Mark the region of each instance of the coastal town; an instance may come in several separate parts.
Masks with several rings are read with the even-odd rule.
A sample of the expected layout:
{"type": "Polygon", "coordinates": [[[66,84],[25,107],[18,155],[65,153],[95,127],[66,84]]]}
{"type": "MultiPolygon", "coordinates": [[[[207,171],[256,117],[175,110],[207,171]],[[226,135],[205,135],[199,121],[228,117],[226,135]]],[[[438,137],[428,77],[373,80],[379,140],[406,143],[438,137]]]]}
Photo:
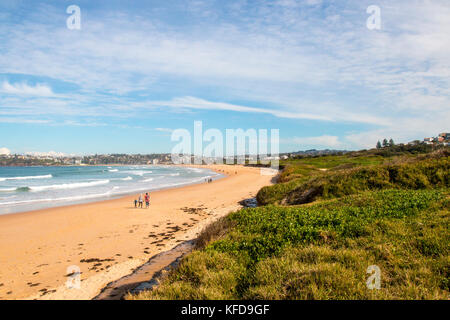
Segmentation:
{"type": "MultiPolygon", "coordinates": [[[[0,153],[0,166],[71,166],[94,165],[112,165],[116,164],[131,165],[166,165],[173,164],[170,153],[161,154],[100,154],[80,156],[81,155],[66,155],[62,153],[51,152],[47,153],[37,153],[13,154],[9,152],[0,153]]],[[[394,144],[394,141],[385,139],[381,142],[379,140],[375,148],[379,149],[396,146],[402,147],[415,146],[431,147],[450,146],[450,133],[444,132],[435,137],[427,137],[422,140],[414,140],[405,144],[403,143],[394,144]]],[[[267,156],[264,160],[285,160],[291,158],[297,158],[314,156],[335,155],[340,155],[350,152],[346,150],[319,150],[313,149],[311,150],[283,153],[276,156],[267,156]]],[[[239,156],[225,157],[222,159],[224,163],[237,163],[239,156]]],[[[243,158],[245,163],[255,162],[258,156],[252,155],[247,155],[243,158]]],[[[203,163],[215,163],[221,159],[213,158],[203,158],[203,163]]],[[[195,159],[194,155],[185,155],[186,158],[191,158],[191,163],[195,163],[195,159]]]]}
{"type": "Polygon", "coordinates": [[[430,145],[437,144],[441,144],[445,146],[446,146],[450,145],[450,133],[441,133],[436,137],[424,138],[423,143],[430,145]]]}

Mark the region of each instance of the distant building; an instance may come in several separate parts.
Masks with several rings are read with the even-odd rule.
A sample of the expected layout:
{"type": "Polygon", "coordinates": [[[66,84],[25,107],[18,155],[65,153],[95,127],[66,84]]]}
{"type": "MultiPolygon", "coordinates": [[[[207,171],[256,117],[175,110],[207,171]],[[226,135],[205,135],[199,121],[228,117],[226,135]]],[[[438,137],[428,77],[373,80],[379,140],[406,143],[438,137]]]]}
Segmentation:
{"type": "Polygon", "coordinates": [[[450,140],[450,133],[441,133],[440,132],[439,137],[444,138],[442,139],[447,141],[450,140]]]}

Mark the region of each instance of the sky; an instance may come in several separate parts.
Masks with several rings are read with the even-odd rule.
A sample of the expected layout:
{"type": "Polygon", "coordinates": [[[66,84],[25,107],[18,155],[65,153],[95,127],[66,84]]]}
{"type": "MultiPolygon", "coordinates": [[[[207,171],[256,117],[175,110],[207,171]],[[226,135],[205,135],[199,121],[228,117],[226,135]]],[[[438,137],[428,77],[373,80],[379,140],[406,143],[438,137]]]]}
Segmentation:
{"type": "Polygon", "coordinates": [[[279,129],[281,152],[313,149],[341,149],[354,150],[374,147],[378,140],[393,138],[397,142],[406,142],[450,131],[450,2],[446,0],[348,0],[259,0],[202,0],[132,1],[104,0],[38,1],[0,0],[0,153],[33,153],[73,154],[114,153],[169,153],[176,142],[170,140],[173,130],[181,128],[193,131],[194,121],[202,121],[204,129],[279,129]],[[66,11],[71,4],[80,7],[80,29],[68,28],[67,21],[71,14],[66,11]],[[373,4],[380,9],[380,29],[368,28],[367,21],[372,14],[366,10],[373,4]]]}

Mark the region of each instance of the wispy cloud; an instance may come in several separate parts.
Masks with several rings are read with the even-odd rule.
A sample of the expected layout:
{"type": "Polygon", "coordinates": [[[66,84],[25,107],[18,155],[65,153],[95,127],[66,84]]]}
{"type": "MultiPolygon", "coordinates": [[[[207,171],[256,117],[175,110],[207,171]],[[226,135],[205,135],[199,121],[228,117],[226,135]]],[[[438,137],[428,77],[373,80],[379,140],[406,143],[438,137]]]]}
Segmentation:
{"type": "Polygon", "coordinates": [[[215,102],[193,97],[183,97],[179,98],[175,98],[169,101],[148,101],[143,103],[143,105],[147,105],[164,107],[177,108],[199,109],[206,110],[222,110],[247,113],[257,113],[270,114],[274,116],[282,118],[303,119],[310,119],[317,120],[332,121],[332,119],[326,116],[316,114],[298,113],[286,112],[278,110],[258,108],[239,105],[220,102],[215,102]]]}
{"type": "Polygon", "coordinates": [[[173,129],[167,128],[155,128],[156,131],[170,133],[174,131],[173,129]]]}
{"type": "Polygon", "coordinates": [[[10,84],[10,82],[4,81],[1,86],[0,91],[7,94],[17,95],[22,96],[22,95],[29,96],[53,96],[54,94],[51,88],[44,84],[37,84],[34,86],[23,83],[10,84]]]}
{"type": "MultiPolygon", "coordinates": [[[[101,117],[123,118],[136,116],[137,110],[147,108],[164,113],[185,110],[220,110],[238,113],[243,116],[247,113],[273,116],[282,119],[317,121],[325,133],[330,122],[364,124],[358,130],[339,134],[339,140],[353,147],[373,145],[379,135],[392,134],[404,140],[435,129],[435,124],[449,120],[450,92],[450,19],[450,5],[447,0],[421,1],[417,0],[377,1],[382,11],[383,28],[379,31],[370,31],[365,26],[367,1],[342,2],[319,0],[281,0],[263,2],[253,5],[244,0],[220,5],[207,1],[185,2],[147,9],[145,18],[141,13],[128,10],[117,14],[108,10],[98,10],[96,15],[90,15],[80,32],[72,32],[61,25],[61,8],[37,5],[25,21],[5,23],[0,30],[0,72],[4,74],[23,74],[76,85],[77,89],[63,95],[56,95],[57,89],[44,84],[29,85],[24,82],[3,82],[0,90],[9,97],[0,97],[0,115],[7,117],[19,116],[32,118],[44,114],[49,117],[98,117],[97,123],[109,122],[101,117]],[[185,19],[161,19],[161,12],[185,12],[186,6],[190,9],[185,19]],[[250,103],[233,103],[229,101],[246,101],[250,103]],[[407,123],[421,123],[412,126],[407,123]]],[[[87,123],[76,119],[73,123],[87,123]]],[[[329,138],[328,143],[338,143],[329,138]]]]}
{"type": "Polygon", "coordinates": [[[48,124],[52,122],[51,120],[35,119],[22,118],[14,117],[0,117],[0,123],[4,123],[29,124],[48,124]]]}
{"type": "Polygon", "coordinates": [[[286,144],[295,145],[299,148],[315,147],[322,148],[338,148],[343,146],[343,143],[338,139],[340,138],[336,136],[326,135],[311,137],[294,137],[282,140],[281,142],[286,144]]]}

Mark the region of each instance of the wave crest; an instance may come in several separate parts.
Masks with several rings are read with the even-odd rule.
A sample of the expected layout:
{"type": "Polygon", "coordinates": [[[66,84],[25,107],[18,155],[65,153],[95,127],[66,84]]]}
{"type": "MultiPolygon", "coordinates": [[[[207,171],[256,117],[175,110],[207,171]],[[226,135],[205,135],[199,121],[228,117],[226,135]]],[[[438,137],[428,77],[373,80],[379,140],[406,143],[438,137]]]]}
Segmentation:
{"type": "Polygon", "coordinates": [[[32,192],[44,191],[48,190],[69,189],[81,188],[94,186],[107,184],[111,181],[109,180],[100,180],[96,181],[86,182],[75,183],[61,184],[55,185],[39,186],[35,186],[25,187],[27,188],[32,192]]]}
{"type": "Polygon", "coordinates": [[[22,180],[39,179],[48,179],[54,177],[50,174],[46,175],[30,176],[8,177],[0,177],[0,181],[15,180],[22,180]]]}

